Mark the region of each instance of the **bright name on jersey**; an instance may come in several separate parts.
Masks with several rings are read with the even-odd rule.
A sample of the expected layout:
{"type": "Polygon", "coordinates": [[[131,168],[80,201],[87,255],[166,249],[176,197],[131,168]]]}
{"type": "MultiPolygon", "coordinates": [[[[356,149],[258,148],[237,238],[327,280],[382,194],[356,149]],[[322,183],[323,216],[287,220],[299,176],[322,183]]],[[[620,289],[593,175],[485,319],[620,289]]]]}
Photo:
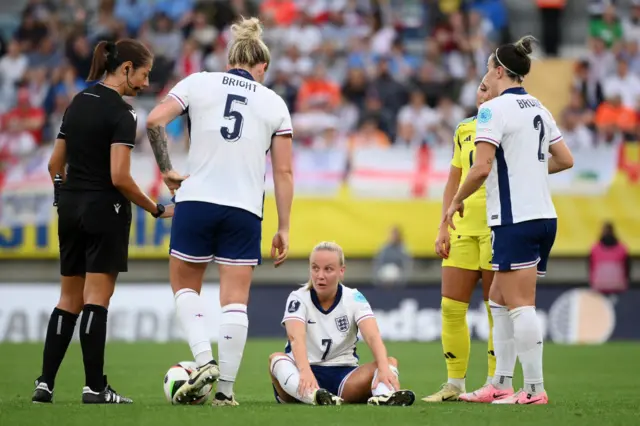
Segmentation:
{"type": "Polygon", "coordinates": [[[245,79],[237,79],[230,76],[224,76],[222,80],[222,84],[234,87],[238,87],[242,88],[256,92],[258,85],[249,81],[245,79]]]}

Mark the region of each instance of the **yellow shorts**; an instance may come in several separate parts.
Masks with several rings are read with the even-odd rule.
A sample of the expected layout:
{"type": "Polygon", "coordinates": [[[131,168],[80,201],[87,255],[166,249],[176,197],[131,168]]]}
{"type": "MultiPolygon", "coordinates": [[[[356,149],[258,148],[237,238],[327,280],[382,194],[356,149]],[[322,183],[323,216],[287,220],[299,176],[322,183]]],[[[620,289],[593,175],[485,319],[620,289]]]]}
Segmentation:
{"type": "Polygon", "coordinates": [[[442,266],[453,267],[470,270],[492,270],[492,254],[491,235],[477,236],[467,236],[451,233],[449,259],[443,259],[442,266]]]}

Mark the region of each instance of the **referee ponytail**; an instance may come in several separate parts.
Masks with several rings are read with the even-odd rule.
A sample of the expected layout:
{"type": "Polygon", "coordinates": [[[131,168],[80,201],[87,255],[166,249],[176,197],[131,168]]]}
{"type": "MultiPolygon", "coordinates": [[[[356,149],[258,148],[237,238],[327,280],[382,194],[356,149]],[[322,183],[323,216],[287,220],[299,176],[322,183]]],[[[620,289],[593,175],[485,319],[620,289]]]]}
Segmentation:
{"type": "Polygon", "coordinates": [[[104,41],[100,41],[97,45],[94,50],[91,67],[89,74],[86,81],[94,81],[99,80],[106,74],[114,74],[120,65],[126,62],[131,62],[133,67],[132,73],[137,68],[147,65],[152,62],[153,56],[147,47],[139,41],[131,39],[122,39],[116,43],[104,41]]]}

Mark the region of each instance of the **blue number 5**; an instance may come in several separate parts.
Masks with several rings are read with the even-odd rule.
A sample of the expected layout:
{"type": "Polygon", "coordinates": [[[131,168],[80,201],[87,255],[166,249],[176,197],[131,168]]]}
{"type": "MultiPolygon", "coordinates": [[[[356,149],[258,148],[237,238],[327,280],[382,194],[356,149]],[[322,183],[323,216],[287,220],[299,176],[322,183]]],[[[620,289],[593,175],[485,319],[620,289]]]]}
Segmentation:
{"type": "Polygon", "coordinates": [[[239,103],[243,105],[247,105],[247,98],[238,95],[230,94],[227,97],[224,114],[224,118],[228,120],[234,120],[233,126],[232,130],[228,127],[221,127],[220,131],[223,138],[229,142],[235,142],[240,139],[242,131],[244,118],[240,112],[233,110],[234,103],[239,103]]]}

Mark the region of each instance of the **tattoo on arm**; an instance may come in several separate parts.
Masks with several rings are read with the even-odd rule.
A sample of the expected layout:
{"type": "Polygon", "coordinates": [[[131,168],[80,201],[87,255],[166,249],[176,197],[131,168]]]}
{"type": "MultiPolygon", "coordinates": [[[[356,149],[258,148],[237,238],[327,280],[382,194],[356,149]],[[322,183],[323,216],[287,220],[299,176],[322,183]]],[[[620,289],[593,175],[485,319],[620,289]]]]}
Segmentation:
{"type": "Polygon", "coordinates": [[[172,170],[172,165],[169,157],[168,146],[168,141],[165,129],[163,126],[158,125],[158,126],[147,128],[148,137],[158,165],[162,174],[172,170]]]}
{"type": "Polygon", "coordinates": [[[491,158],[487,160],[487,164],[492,164],[493,162],[493,158],[492,160],[491,158]]]}

